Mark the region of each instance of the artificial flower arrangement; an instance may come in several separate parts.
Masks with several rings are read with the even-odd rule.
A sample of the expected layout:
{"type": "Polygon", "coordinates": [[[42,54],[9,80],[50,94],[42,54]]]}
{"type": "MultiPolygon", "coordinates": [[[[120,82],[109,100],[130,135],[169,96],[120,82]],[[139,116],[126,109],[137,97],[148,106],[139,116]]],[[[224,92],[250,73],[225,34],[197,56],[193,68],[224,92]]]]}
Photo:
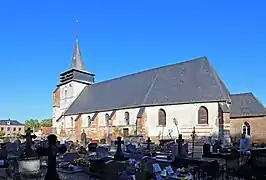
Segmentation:
{"type": "Polygon", "coordinates": [[[185,174],[189,173],[189,170],[183,167],[184,168],[179,169],[179,173],[181,174],[185,174]]]}
{"type": "Polygon", "coordinates": [[[126,166],[127,172],[130,174],[134,174],[139,171],[140,171],[140,169],[141,165],[139,161],[137,161],[134,159],[129,159],[128,161],[127,159],[126,166]]]}
{"type": "Polygon", "coordinates": [[[88,159],[83,158],[79,158],[74,160],[74,164],[77,166],[86,166],[84,167],[90,166],[90,163],[88,159]]]}
{"type": "Polygon", "coordinates": [[[72,167],[71,167],[69,162],[61,162],[58,164],[58,168],[67,169],[72,169],[72,167]]]}

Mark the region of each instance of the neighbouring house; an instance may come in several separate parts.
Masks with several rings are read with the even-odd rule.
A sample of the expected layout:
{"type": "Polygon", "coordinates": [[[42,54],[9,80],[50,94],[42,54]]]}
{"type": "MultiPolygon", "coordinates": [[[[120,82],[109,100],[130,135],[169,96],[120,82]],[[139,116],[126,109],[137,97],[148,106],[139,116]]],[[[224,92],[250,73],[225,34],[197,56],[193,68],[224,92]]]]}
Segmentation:
{"type": "Polygon", "coordinates": [[[53,133],[53,128],[51,127],[43,127],[41,128],[42,136],[48,136],[48,135],[53,133]]]}
{"type": "Polygon", "coordinates": [[[194,126],[198,138],[206,139],[206,137],[213,136],[221,138],[226,142],[230,142],[230,135],[244,133],[255,140],[266,140],[266,112],[264,107],[255,97],[252,93],[235,94],[231,94],[207,58],[208,57],[202,57],[187,61],[156,68],[101,82],[95,82],[95,75],[87,70],[83,61],[80,49],[78,38],[77,37],[74,49],[72,60],[71,68],[60,75],[60,82],[55,90],[53,94],[54,99],[53,108],[53,127],[56,134],[63,134],[67,136],[73,136],[79,139],[83,130],[87,133],[87,136],[93,139],[110,138],[115,138],[113,134],[118,134],[122,136],[128,136],[136,133],[145,137],[158,138],[168,138],[171,131],[171,137],[177,137],[179,133],[182,133],[184,138],[190,138],[194,126]]]}
{"type": "Polygon", "coordinates": [[[242,133],[251,138],[253,143],[259,143],[266,142],[266,117],[265,108],[259,101],[252,93],[243,93],[239,94],[231,95],[231,100],[233,105],[231,109],[230,122],[230,132],[232,136],[238,136],[242,133]]]}
{"type": "Polygon", "coordinates": [[[24,124],[21,123],[16,120],[12,120],[8,119],[10,120],[0,120],[0,127],[1,133],[2,131],[5,135],[5,136],[17,134],[24,134],[24,124]]]}

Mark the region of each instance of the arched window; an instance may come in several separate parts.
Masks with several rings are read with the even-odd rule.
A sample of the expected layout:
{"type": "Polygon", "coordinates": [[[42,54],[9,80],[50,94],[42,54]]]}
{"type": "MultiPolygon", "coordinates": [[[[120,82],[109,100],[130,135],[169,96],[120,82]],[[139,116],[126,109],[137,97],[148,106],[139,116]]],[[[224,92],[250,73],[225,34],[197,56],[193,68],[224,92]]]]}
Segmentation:
{"type": "Polygon", "coordinates": [[[68,95],[67,90],[65,90],[65,92],[64,96],[67,97],[68,95]]]}
{"type": "Polygon", "coordinates": [[[242,134],[249,136],[250,136],[251,133],[250,128],[250,127],[249,123],[245,122],[242,127],[242,134]]]}
{"type": "Polygon", "coordinates": [[[203,106],[199,108],[198,113],[198,124],[208,124],[208,111],[206,107],[203,106]]]}
{"type": "Polygon", "coordinates": [[[165,110],[161,109],[159,109],[158,116],[158,122],[159,126],[166,126],[166,114],[165,110]]]}
{"type": "Polygon", "coordinates": [[[107,114],[106,112],[105,117],[106,126],[109,126],[109,122],[110,118],[108,112],[107,114]]]}
{"type": "Polygon", "coordinates": [[[92,117],[88,116],[88,127],[92,126],[91,125],[91,118],[92,117]]]}
{"type": "Polygon", "coordinates": [[[74,127],[74,120],[72,116],[71,119],[71,127],[74,127]]]}
{"type": "Polygon", "coordinates": [[[130,123],[130,116],[129,112],[125,112],[124,117],[126,125],[129,125],[130,123]]]}

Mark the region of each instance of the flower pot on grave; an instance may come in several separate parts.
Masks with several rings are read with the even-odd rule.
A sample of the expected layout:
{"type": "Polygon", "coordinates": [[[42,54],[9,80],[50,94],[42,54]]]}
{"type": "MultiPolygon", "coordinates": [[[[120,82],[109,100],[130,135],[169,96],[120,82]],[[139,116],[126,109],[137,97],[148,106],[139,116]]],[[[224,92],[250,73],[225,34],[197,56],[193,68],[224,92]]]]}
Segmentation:
{"type": "Polygon", "coordinates": [[[40,170],[40,166],[41,162],[39,157],[21,157],[23,158],[19,158],[18,161],[19,173],[25,173],[38,172],[40,170]]]}

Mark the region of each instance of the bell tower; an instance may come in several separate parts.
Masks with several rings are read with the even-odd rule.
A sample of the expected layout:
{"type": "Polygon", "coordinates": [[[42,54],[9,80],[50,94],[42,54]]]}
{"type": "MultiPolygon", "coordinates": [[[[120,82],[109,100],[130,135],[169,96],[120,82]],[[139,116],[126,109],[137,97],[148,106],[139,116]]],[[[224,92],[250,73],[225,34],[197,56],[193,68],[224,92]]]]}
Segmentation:
{"type": "Polygon", "coordinates": [[[74,101],[85,87],[94,83],[94,79],[95,75],[92,73],[88,72],[85,66],[82,56],[79,41],[78,34],[77,32],[75,42],[73,55],[72,58],[72,62],[69,70],[66,71],[60,74],[60,81],[55,91],[54,92],[54,98],[53,127],[57,126],[64,126],[63,122],[59,123],[59,122],[62,117],[62,116],[67,109],[74,101]]]}

